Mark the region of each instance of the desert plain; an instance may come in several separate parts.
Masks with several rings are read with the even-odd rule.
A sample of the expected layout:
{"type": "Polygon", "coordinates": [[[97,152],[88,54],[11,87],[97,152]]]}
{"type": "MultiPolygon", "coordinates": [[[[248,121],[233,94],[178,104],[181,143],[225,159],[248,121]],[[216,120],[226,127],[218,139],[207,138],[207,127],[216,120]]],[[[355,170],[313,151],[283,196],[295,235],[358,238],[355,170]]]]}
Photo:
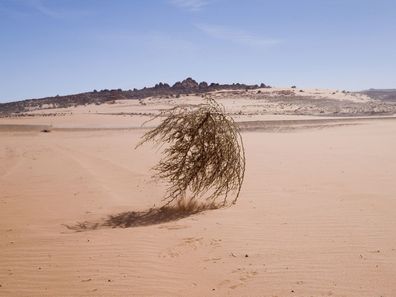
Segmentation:
{"type": "Polygon", "coordinates": [[[161,148],[148,145],[135,149],[140,137],[159,121],[143,123],[161,110],[180,104],[195,104],[204,100],[199,96],[183,96],[179,98],[149,98],[142,100],[120,100],[107,104],[33,110],[25,115],[0,118],[0,296],[210,296],[317,297],[321,296],[368,297],[396,297],[396,120],[393,107],[366,97],[324,90],[304,90],[305,99],[294,96],[270,101],[275,92],[293,93],[299,90],[265,89],[258,95],[257,91],[236,93],[216,92],[211,95],[221,103],[240,126],[246,152],[246,176],[240,197],[235,205],[185,216],[152,215],[149,220],[127,225],[128,214],[142,212],[161,205],[166,185],[152,178],[150,168],[161,158],[161,148]],[[115,223],[104,225],[97,224],[111,217],[115,223]]]}

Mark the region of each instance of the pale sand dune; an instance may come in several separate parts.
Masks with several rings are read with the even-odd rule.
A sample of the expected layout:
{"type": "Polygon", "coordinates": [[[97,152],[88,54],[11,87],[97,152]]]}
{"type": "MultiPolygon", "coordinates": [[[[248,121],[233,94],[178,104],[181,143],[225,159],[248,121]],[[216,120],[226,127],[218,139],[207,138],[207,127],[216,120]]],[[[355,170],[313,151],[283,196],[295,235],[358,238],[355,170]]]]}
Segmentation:
{"type": "MultiPolygon", "coordinates": [[[[291,132],[244,132],[247,160],[246,180],[238,203],[230,208],[208,211],[172,222],[136,228],[110,228],[76,233],[63,226],[85,221],[94,221],[119,212],[147,209],[160,202],[165,187],[150,179],[150,167],[159,159],[159,152],[149,146],[133,150],[143,130],[62,130],[49,133],[9,130],[0,133],[0,296],[331,296],[396,296],[396,212],[396,120],[372,120],[349,126],[339,126],[326,129],[298,129],[291,132]]],[[[35,119],[2,120],[8,123],[38,123],[35,119]]],[[[103,118],[97,125],[110,126],[120,125],[103,118]]],[[[94,121],[87,123],[80,119],[84,127],[94,126],[94,121]]]]}

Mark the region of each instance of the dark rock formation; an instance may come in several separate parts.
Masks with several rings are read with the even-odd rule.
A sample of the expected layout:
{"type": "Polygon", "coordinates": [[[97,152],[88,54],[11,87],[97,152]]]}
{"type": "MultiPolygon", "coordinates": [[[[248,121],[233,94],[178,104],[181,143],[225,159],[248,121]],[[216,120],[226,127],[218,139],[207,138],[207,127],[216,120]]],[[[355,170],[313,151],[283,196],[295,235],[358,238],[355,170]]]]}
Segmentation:
{"type": "Polygon", "coordinates": [[[2,116],[24,112],[34,109],[45,108],[64,108],[74,106],[92,104],[100,104],[117,100],[126,99],[141,99],[149,97],[171,96],[180,97],[180,95],[197,94],[220,90],[247,90],[261,88],[267,88],[270,87],[262,83],[260,86],[256,85],[249,85],[237,83],[231,84],[224,84],[203,82],[199,83],[190,77],[180,82],[176,82],[173,86],[161,82],[152,87],[145,87],[141,89],[126,90],[116,89],[111,90],[105,89],[99,91],[95,90],[89,92],[71,95],[49,97],[37,99],[32,99],[0,104],[0,116],[2,116]]]}
{"type": "Polygon", "coordinates": [[[199,85],[196,81],[189,77],[181,82],[176,82],[172,87],[173,90],[178,91],[189,93],[194,92],[199,89],[199,85]]]}
{"type": "Polygon", "coordinates": [[[207,82],[203,82],[199,83],[199,89],[201,90],[205,90],[209,87],[208,86],[207,82]]]}
{"type": "Polygon", "coordinates": [[[370,89],[368,90],[360,92],[364,94],[365,94],[374,99],[375,99],[387,102],[392,102],[396,103],[396,89],[370,89]]]}

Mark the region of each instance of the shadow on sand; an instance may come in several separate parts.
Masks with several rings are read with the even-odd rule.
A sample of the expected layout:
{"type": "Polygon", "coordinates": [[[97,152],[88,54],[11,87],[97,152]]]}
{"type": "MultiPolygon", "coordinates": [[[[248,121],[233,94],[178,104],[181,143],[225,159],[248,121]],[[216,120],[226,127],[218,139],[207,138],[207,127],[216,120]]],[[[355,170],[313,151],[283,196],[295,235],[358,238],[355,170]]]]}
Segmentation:
{"type": "Polygon", "coordinates": [[[115,215],[111,215],[106,218],[91,222],[87,221],[83,222],[79,222],[74,225],[64,225],[67,229],[79,232],[108,228],[127,228],[152,225],[176,221],[201,212],[212,209],[220,208],[212,204],[210,205],[199,205],[195,203],[182,204],[178,204],[173,206],[165,206],[157,208],[152,208],[142,211],[135,211],[123,212],[115,215]]]}

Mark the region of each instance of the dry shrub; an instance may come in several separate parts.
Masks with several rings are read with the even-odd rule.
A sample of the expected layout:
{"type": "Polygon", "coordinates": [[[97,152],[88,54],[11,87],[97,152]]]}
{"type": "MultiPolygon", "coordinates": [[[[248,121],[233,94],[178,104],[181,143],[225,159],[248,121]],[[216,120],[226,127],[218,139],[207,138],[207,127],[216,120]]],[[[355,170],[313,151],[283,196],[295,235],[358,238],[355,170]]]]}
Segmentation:
{"type": "Polygon", "coordinates": [[[212,99],[208,99],[205,103],[197,105],[178,106],[163,112],[158,117],[165,117],[160,125],[145,134],[138,146],[149,141],[166,145],[163,153],[163,157],[157,165],[153,168],[155,172],[154,176],[169,183],[164,199],[168,203],[185,201],[193,201],[197,199],[206,199],[211,205],[220,202],[225,206],[228,202],[235,203],[239,195],[244,178],[245,166],[245,154],[241,135],[237,126],[233,119],[225,114],[224,107],[212,99]],[[230,192],[234,197],[228,200],[230,192]]]}

